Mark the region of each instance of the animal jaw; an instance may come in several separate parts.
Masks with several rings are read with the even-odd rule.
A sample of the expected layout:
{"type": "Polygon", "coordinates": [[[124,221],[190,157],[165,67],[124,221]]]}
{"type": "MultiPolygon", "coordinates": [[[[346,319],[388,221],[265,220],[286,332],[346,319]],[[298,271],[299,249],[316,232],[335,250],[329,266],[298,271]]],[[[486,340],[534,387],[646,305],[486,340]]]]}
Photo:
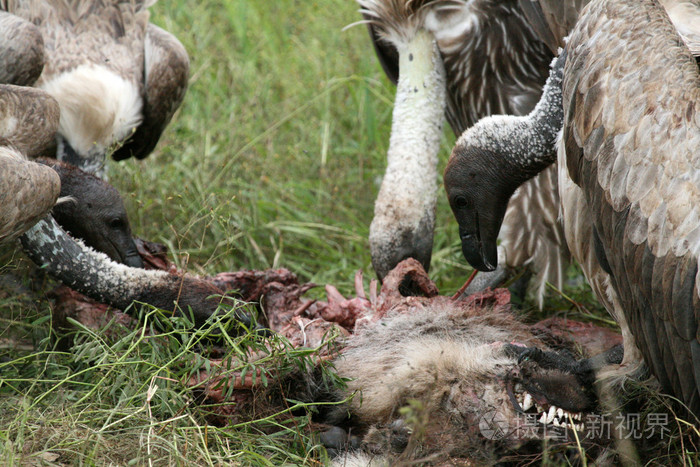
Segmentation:
{"type": "Polygon", "coordinates": [[[142,121],[142,101],[138,87],[107,68],[92,64],[84,64],[69,72],[61,74],[52,79],[40,82],[40,87],[55,98],[59,104],[61,113],[59,127],[58,152],[59,160],[64,160],[70,152],[64,145],[68,145],[77,155],[79,161],[67,160],[71,163],[90,173],[99,172],[108,153],[129,136],[142,121]]]}
{"type": "Polygon", "coordinates": [[[488,432],[494,428],[501,430],[496,439],[501,446],[519,446],[530,440],[538,440],[555,433],[567,433],[573,440],[575,431],[582,440],[591,428],[585,425],[585,417],[596,410],[595,395],[570,372],[541,367],[533,361],[520,361],[517,349],[542,345],[529,329],[505,309],[476,310],[436,305],[407,313],[395,313],[356,331],[335,363],[339,376],[348,378],[347,387],[339,395],[342,399],[356,393],[349,403],[349,412],[365,434],[363,448],[378,454],[404,454],[412,428],[420,428],[403,418],[401,409],[416,400],[419,412],[426,414],[421,456],[437,452],[450,456],[465,455],[473,459],[490,440],[488,432]],[[498,427],[489,425],[489,416],[498,418],[498,427]]]}
{"type": "Polygon", "coordinates": [[[373,266],[381,279],[399,262],[408,257],[417,258],[427,270],[430,262],[437,197],[437,158],[443,126],[445,103],[445,75],[439,51],[432,35],[421,28],[410,40],[398,44],[400,73],[393,112],[392,131],[387,157],[388,164],[375,206],[374,218],[370,226],[369,240],[373,266]]]}

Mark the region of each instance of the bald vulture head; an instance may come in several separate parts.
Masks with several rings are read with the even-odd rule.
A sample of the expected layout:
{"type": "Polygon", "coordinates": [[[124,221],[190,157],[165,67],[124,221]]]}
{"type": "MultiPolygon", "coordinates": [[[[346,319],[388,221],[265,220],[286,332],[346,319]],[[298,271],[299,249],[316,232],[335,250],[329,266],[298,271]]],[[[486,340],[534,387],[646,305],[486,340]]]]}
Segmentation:
{"type": "Polygon", "coordinates": [[[561,96],[561,81],[566,54],[564,51],[552,64],[550,76],[545,86],[541,100],[528,116],[493,116],[482,119],[459,138],[453,150],[444,173],[444,183],[449,203],[459,226],[459,234],[465,259],[475,268],[482,271],[493,271],[498,264],[497,239],[510,197],[519,186],[555,161],[555,141],[563,120],[561,96]]]}
{"type": "Polygon", "coordinates": [[[160,136],[182,101],[186,90],[189,68],[188,54],[174,36],[148,22],[149,15],[145,1],[124,2],[117,0],[79,0],[71,2],[9,0],[3,3],[5,16],[12,15],[27,21],[33,31],[7,40],[0,51],[0,58],[6,65],[11,58],[9,51],[19,49],[15,42],[27,44],[28,37],[40,37],[44,41],[34,39],[33,48],[37,50],[37,64],[43,50],[43,71],[35,84],[53,96],[59,103],[61,115],[56,141],[56,158],[70,163],[91,173],[102,174],[106,156],[110,154],[117,160],[133,157],[144,158],[153,150],[160,136]]]}
{"type": "Polygon", "coordinates": [[[61,189],[60,196],[65,199],[53,208],[52,215],[61,227],[74,237],[82,240],[89,246],[104,253],[112,260],[132,267],[143,268],[143,262],[133,239],[128,216],[121,195],[113,186],[96,176],[83,171],[67,163],[51,159],[39,159],[38,161],[49,166],[58,173],[61,181],[61,189]]]}

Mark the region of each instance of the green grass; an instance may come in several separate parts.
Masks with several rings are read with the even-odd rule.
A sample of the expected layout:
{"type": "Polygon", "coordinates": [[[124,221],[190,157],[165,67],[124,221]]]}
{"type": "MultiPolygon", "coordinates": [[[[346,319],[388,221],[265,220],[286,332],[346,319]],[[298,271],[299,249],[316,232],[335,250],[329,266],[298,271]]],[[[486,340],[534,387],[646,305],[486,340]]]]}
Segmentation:
{"type": "MultiPolygon", "coordinates": [[[[287,1],[220,0],[210,1],[161,0],[152,10],[152,21],[175,34],[189,51],[191,62],[190,86],[184,102],[152,155],[143,161],[132,160],[110,164],[111,182],[123,193],[135,235],[167,245],[175,265],[198,275],[245,269],[288,268],[305,281],[334,284],[346,295],[352,294],[354,272],[362,268],[367,282],[372,275],[367,236],[388,146],[394,90],[377,63],[364,25],[342,29],[361,18],[353,0],[287,1]]],[[[153,339],[138,329],[114,339],[85,330],[76,337],[78,344],[69,354],[52,350],[49,303],[21,290],[0,296],[0,338],[12,336],[38,351],[0,350],[0,465],[71,465],[220,465],[224,463],[247,465],[320,464],[326,460],[325,451],[317,445],[304,404],[291,419],[286,413],[257,417],[256,421],[219,429],[207,424],[207,408],[197,405],[183,382],[194,369],[207,364],[197,351],[201,333],[184,333],[187,323],[175,323],[170,334],[153,339]]],[[[439,197],[431,276],[443,294],[453,293],[471,272],[461,257],[457,229],[444,196],[439,197]]],[[[587,314],[556,293],[548,302],[547,310],[578,317],[587,314]]],[[[309,356],[275,351],[264,368],[287,368],[309,356]]],[[[264,349],[257,338],[246,336],[234,340],[231,354],[264,349]]],[[[21,252],[5,252],[3,272],[26,269],[21,252]]],[[[586,286],[566,291],[574,301],[595,309],[586,286]]],[[[441,172],[455,137],[446,129],[441,151],[441,172]]],[[[47,289],[36,274],[29,281],[38,291],[47,289]]],[[[151,310],[147,324],[158,317],[151,310]]]]}
{"type": "MultiPolygon", "coordinates": [[[[394,90],[375,59],[365,26],[342,29],[359,18],[354,1],[329,2],[200,2],[196,5],[179,1],[158,4],[152,20],[179,36],[191,56],[191,83],[185,102],[152,156],[142,162],[130,161],[112,167],[113,181],[127,197],[127,206],[139,235],[168,244],[178,257],[179,266],[187,262],[197,273],[250,268],[288,267],[305,280],[334,283],[349,294],[355,269],[372,273],[367,238],[379,181],[384,171],[394,90]]],[[[456,288],[466,277],[466,269],[459,253],[455,226],[445,200],[441,200],[433,276],[445,289],[456,288]]],[[[447,159],[453,138],[448,132],[443,145],[443,161],[447,159]]]]}

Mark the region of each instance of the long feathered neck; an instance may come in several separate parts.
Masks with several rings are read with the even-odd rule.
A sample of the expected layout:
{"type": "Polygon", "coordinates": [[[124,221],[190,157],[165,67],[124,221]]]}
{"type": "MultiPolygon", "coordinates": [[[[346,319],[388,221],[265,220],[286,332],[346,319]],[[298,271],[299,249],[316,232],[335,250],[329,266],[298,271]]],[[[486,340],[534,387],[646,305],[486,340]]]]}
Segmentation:
{"type": "Polygon", "coordinates": [[[499,156],[499,162],[506,166],[500,169],[516,187],[538,174],[556,160],[556,140],[563,123],[563,114],[561,86],[566,52],[562,52],[552,63],[549,77],[545,85],[541,99],[535,107],[528,115],[520,117],[516,116],[498,115],[485,118],[468,130],[458,139],[456,146],[473,149],[482,154],[495,154],[499,156]]]}
{"type": "MultiPolygon", "coordinates": [[[[544,43],[536,37],[517,0],[357,0],[364,16],[381,39],[379,48],[386,51],[387,43],[397,48],[421,28],[432,34],[438,46],[445,67],[448,105],[446,117],[457,136],[484,116],[495,114],[524,115],[531,111],[538,100],[552,54],[544,43]]],[[[383,63],[388,74],[395,80],[394,63],[383,63]]],[[[390,52],[384,59],[391,61],[390,52]]]]}
{"type": "Polygon", "coordinates": [[[149,304],[164,310],[172,310],[176,315],[184,312],[193,315],[196,326],[201,326],[217,309],[222,300],[227,301],[220,290],[203,280],[194,276],[173,274],[162,271],[149,271],[137,268],[133,268],[111,261],[107,256],[88,247],[66,234],[51,216],[47,216],[24,233],[20,239],[25,253],[38,265],[45,268],[48,273],[70,287],[98,301],[122,310],[131,310],[130,306],[134,301],[149,304]]]}

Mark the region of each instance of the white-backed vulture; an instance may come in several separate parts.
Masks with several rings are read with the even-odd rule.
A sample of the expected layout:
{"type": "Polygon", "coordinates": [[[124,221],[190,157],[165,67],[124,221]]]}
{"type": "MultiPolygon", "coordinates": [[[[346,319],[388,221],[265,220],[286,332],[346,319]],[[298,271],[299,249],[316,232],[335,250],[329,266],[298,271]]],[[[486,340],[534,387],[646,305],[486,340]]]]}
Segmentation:
{"type": "MultiPolygon", "coordinates": [[[[59,119],[59,110],[57,102],[40,89],[0,84],[0,243],[7,243],[19,237],[27,256],[61,282],[96,300],[122,310],[129,308],[134,301],[145,303],[167,310],[185,310],[192,315],[197,326],[201,325],[213,314],[221,303],[233,303],[220,290],[209,282],[195,276],[174,274],[163,271],[150,271],[120,264],[69,235],[59,226],[50,214],[61,192],[61,178],[58,172],[47,165],[27,160],[25,155],[41,152],[40,148],[54,137],[59,119]]],[[[65,194],[74,196],[79,204],[82,199],[114,198],[101,184],[86,194],[93,182],[75,184],[63,173],[69,191],[65,194]]],[[[111,226],[100,227],[100,213],[104,210],[97,206],[96,212],[83,208],[79,213],[81,219],[107,230],[111,226]]],[[[123,211],[111,203],[107,211],[118,214],[123,211]]],[[[64,208],[70,210],[70,200],[66,200],[64,208]]],[[[240,315],[241,320],[246,320],[246,316],[240,315]]],[[[122,226],[116,229],[122,233],[122,226]]]]}
{"type": "MultiPolygon", "coordinates": [[[[142,0],[80,0],[62,1],[40,0],[0,0],[0,9],[26,20],[36,29],[43,40],[43,71],[35,85],[45,90],[59,102],[61,115],[56,145],[56,158],[70,163],[88,172],[102,174],[106,155],[111,154],[117,160],[133,157],[144,158],[153,150],[161,134],[184,98],[189,72],[189,58],[184,48],[174,36],[149,22],[148,6],[153,3],[142,0]]],[[[0,68],[12,68],[12,50],[19,48],[14,40],[25,44],[26,36],[0,37],[0,55],[4,62],[0,68]]],[[[36,64],[29,61],[29,67],[34,69],[36,64]]]]}
{"type": "MultiPolygon", "coordinates": [[[[393,117],[387,169],[375,206],[375,214],[370,230],[370,245],[373,265],[380,278],[404,257],[415,257],[427,268],[431,259],[438,175],[436,168],[444,114],[457,136],[482,117],[493,114],[523,115],[529,112],[539,99],[556,46],[575,19],[583,0],[540,2],[529,0],[429,0],[417,1],[395,0],[358,0],[370,31],[377,54],[387,75],[398,84],[393,117]],[[559,28],[553,32],[547,26],[550,22],[559,28]]],[[[515,267],[529,265],[536,274],[534,283],[540,304],[546,281],[561,287],[569,257],[561,225],[557,222],[559,201],[556,189],[556,170],[550,169],[522,187],[510,202],[501,237],[502,265],[515,267]]]]}
{"type": "MultiPolygon", "coordinates": [[[[560,147],[559,164],[565,219],[580,217],[566,229],[571,244],[582,245],[585,260],[595,255],[599,267],[589,269],[588,275],[601,282],[610,281],[612,287],[604,289],[612,303],[607,305],[615,318],[629,329],[631,336],[625,336],[625,361],[631,363],[628,353],[634,358],[639,352],[664,389],[684,402],[695,416],[700,415],[700,283],[697,266],[700,244],[700,68],[661,5],[653,0],[604,2],[597,0],[587,8],[570,37],[563,84],[564,124],[560,147]],[[581,209],[577,212],[566,212],[570,208],[581,209]]],[[[684,2],[687,7],[694,6],[695,19],[700,18],[700,4],[684,2]]],[[[700,30],[700,22],[691,23],[697,34],[700,30]]]]}
{"type": "MultiPolygon", "coordinates": [[[[563,107],[563,130],[558,147],[559,186],[566,237],[572,254],[580,263],[596,295],[621,326],[624,343],[624,363],[614,374],[633,372],[644,361],[666,391],[681,399],[696,416],[700,413],[700,345],[698,341],[700,314],[700,282],[697,277],[697,257],[700,252],[700,227],[698,210],[700,187],[700,67],[688,47],[700,28],[700,4],[685,2],[662,2],[668,13],[658,1],[596,0],[584,9],[567,45],[561,95],[554,85],[543,100],[560,98],[563,107]]],[[[451,205],[463,231],[483,233],[476,246],[494,242],[496,227],[477,224],[463,208],[494,210],[481,201],[506,196],[523,171],[535,172],[556,158],[551,131],[542,131],[537,122],[551,124],[562,114],[546,112],[530,114],[530,118],[496,117],[485,119],[461,136],[453,152],[445,174],[454,188],[449,192],[451,205]],[[508,161],[513,168],[499,171],[503,180],[513,175],[511,182],[468,181],[469,172],[490,165],[496,158],[508,161]],[[532,135],[521,131],[526,124],[544,139],[537,143],[527,139],[532,135]]],[[[487,216],[478,216],[483,221],[498,222],[487,216]]]]}

